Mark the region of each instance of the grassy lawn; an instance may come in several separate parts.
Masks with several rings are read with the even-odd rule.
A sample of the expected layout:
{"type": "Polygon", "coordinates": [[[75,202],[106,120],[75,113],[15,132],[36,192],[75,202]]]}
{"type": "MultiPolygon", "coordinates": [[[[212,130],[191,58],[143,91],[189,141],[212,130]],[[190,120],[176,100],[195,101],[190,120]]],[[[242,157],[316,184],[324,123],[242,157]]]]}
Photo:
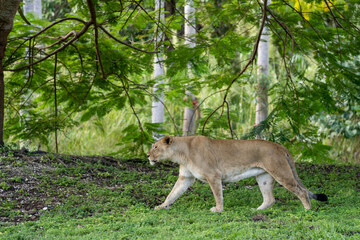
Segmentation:
{"type": "Polygon", "coordinates": [[[177,179],[178,166],[167,164],[150,167],[146,160],[118,160],[107,157],[80,157],[12,152],[2,153],[0,163],[0,239],[360,239],[360,166],[348,165],[317,165],[306,163],[297,163],[299,176],[310,190],[316,193],[325,192],[329,198],[328,204],[312,200],[312,211],[305,211],[297,197],[277,184],[274,191],[277,202],[272,208],[261,212],[255,210],[263,201],[255,179],[247,179],[239,182],[224,185],[224,211],[220,214],[212,213],[208,210],[215,204],[209,185],[197,181],[182,197],[176,201],[170,210],[153,211],[154,206],[162,203],[177,179]]]}

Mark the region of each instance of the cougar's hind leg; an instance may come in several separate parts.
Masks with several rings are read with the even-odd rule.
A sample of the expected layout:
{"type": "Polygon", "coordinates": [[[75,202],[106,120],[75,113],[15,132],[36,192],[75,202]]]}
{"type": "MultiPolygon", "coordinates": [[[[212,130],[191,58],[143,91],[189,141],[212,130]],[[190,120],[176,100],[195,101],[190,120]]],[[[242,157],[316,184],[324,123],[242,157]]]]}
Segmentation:
{"type": "Polygon", "coordinates": [[[264,174],[258,175],[256,178],[258,184],[263,197],[263,201],[262,205],[257,208],[259,210],[264,210],[270,207],[275,203],[275,199],[273,195],[274,179],[270,174],[266,173],[264,174]]]}
{"type": "Polygon", "coordinates": [[[294,176],[292,170],[291,170],[289,165],[286,167],[285,165],[281,172],[276,170],[273,172],[269,171],[269,172],[275,179],[278,182],[287,189],[293,193],[300,199],[303,204],[305,209],[311,209],[311,205],[309,196],[308,191],[305,187],[297,181],[294,176]]]}

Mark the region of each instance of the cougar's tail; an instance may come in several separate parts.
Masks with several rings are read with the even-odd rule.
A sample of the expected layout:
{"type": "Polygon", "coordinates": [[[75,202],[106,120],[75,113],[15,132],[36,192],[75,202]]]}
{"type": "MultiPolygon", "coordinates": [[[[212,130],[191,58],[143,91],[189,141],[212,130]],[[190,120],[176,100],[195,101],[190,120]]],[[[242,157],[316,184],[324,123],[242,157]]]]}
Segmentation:
{"type": "Polygon", "coordinates": [[[311,198],[318,201],[328,201],[328,199],[327,195],[323,194],[316,194],[309,191],[309,194],[310,198],[311,198]]]}
{"type": "Polygon", "coordinates": [[[306,188],[302,183],[299,178],[297,174],[294,162],[289,152],[286,149],[286,156],[291,169],[295,178],[300,185],[301,186],[307,190],[310,198],[319,201],[328,201],[328,199],[327,195],[323,194],[317,194],[313,193],[306,188]]]}

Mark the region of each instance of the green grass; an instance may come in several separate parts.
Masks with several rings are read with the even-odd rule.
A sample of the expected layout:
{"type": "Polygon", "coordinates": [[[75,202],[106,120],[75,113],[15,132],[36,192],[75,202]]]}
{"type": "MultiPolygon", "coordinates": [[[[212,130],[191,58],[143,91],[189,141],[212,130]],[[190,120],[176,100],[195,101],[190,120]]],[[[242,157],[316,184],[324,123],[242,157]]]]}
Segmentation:
{"type": "MultiPolygon", "coordinates": [[[[177,178],[177,168],[172,166],[161,166],[149,167],[147,163],[131,163],[119,160],[118,166],[105,165],[101,163],[88,163],[81,161],[62,160],[64,164],[54,159],[50,167],[35,177],[40,181],[39,188],[49,204],[54,198],[62,199],[61,203],[41,212],[39,221],[27,221],[16,224],[12,223],[0,223],[0,239],[360,239],[360,209],[359,182],[360,166],[315,165],[307,163],[298,164],[299,175],[305,185],[314,192],[325,192],[329,198],[328,204],[312,200],[313,211],[305,211],[300,201],[292,194],[277,184],[273,192],[278,201],[272,208],[262,211],[254,210],[263,202],[255,179],[247,179],[236,183],[226,184],[224,188],[224,211],[220,214],[208,211],[215,204],[209,185],[197,181],[182,197],[176,201],[170,210],[154,211],[154,207],[162,202],[170,191],[177,178]]],[[[16,202],[9,201],[8,208],[14,210],[5,212],[5,205],[3,202],[0,214],[11,214],[16,218],[16,202]]],[[[19,182],[21,178],[2,177],[0,181],[5,187],[19,182]]],[[[10,168],[1,168],[2,176],[11,176],[10,168]]],[[[22,167],[29,169],[29,165],[24,163],[22,167]]]]}

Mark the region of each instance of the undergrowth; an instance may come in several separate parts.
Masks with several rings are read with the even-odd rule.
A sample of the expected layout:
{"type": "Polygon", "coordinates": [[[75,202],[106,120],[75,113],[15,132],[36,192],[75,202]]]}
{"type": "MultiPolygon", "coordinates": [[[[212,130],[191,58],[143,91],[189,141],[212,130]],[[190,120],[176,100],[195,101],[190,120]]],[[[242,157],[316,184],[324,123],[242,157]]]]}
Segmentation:
{"type": "Polygon", "coordinates": [[[154,207],[164,201],[177,179],[178,167],[172,164],[149,166],[147,161],[138,159],[130,160],[120,160],[108,157],[80,157],[60,155],[22,153],[16,152],[1,154],[0,169],[0,195],[1,199],[0,212],[0,239],[349,239],[360,239],[360,202],[359,189],[360,166],[354,165],[316,165],[308,163],[297,163],[298,174],[305,185],[312,191],[318,193],[322,192],[328,194],[329,202],[325,203],[312,201],[312,211],[306,211],[297,197],[277,184],[274,191],[277,202],[273,207],[264,211],[254,210],[262,203],[262,197],[254,178],[224,185],[224,211],[220,214],[213,213],[208,210],[215,204],[209,185],[198,181],[181,197],[176,201],[170,210],[155,211],[154,207]]]}

